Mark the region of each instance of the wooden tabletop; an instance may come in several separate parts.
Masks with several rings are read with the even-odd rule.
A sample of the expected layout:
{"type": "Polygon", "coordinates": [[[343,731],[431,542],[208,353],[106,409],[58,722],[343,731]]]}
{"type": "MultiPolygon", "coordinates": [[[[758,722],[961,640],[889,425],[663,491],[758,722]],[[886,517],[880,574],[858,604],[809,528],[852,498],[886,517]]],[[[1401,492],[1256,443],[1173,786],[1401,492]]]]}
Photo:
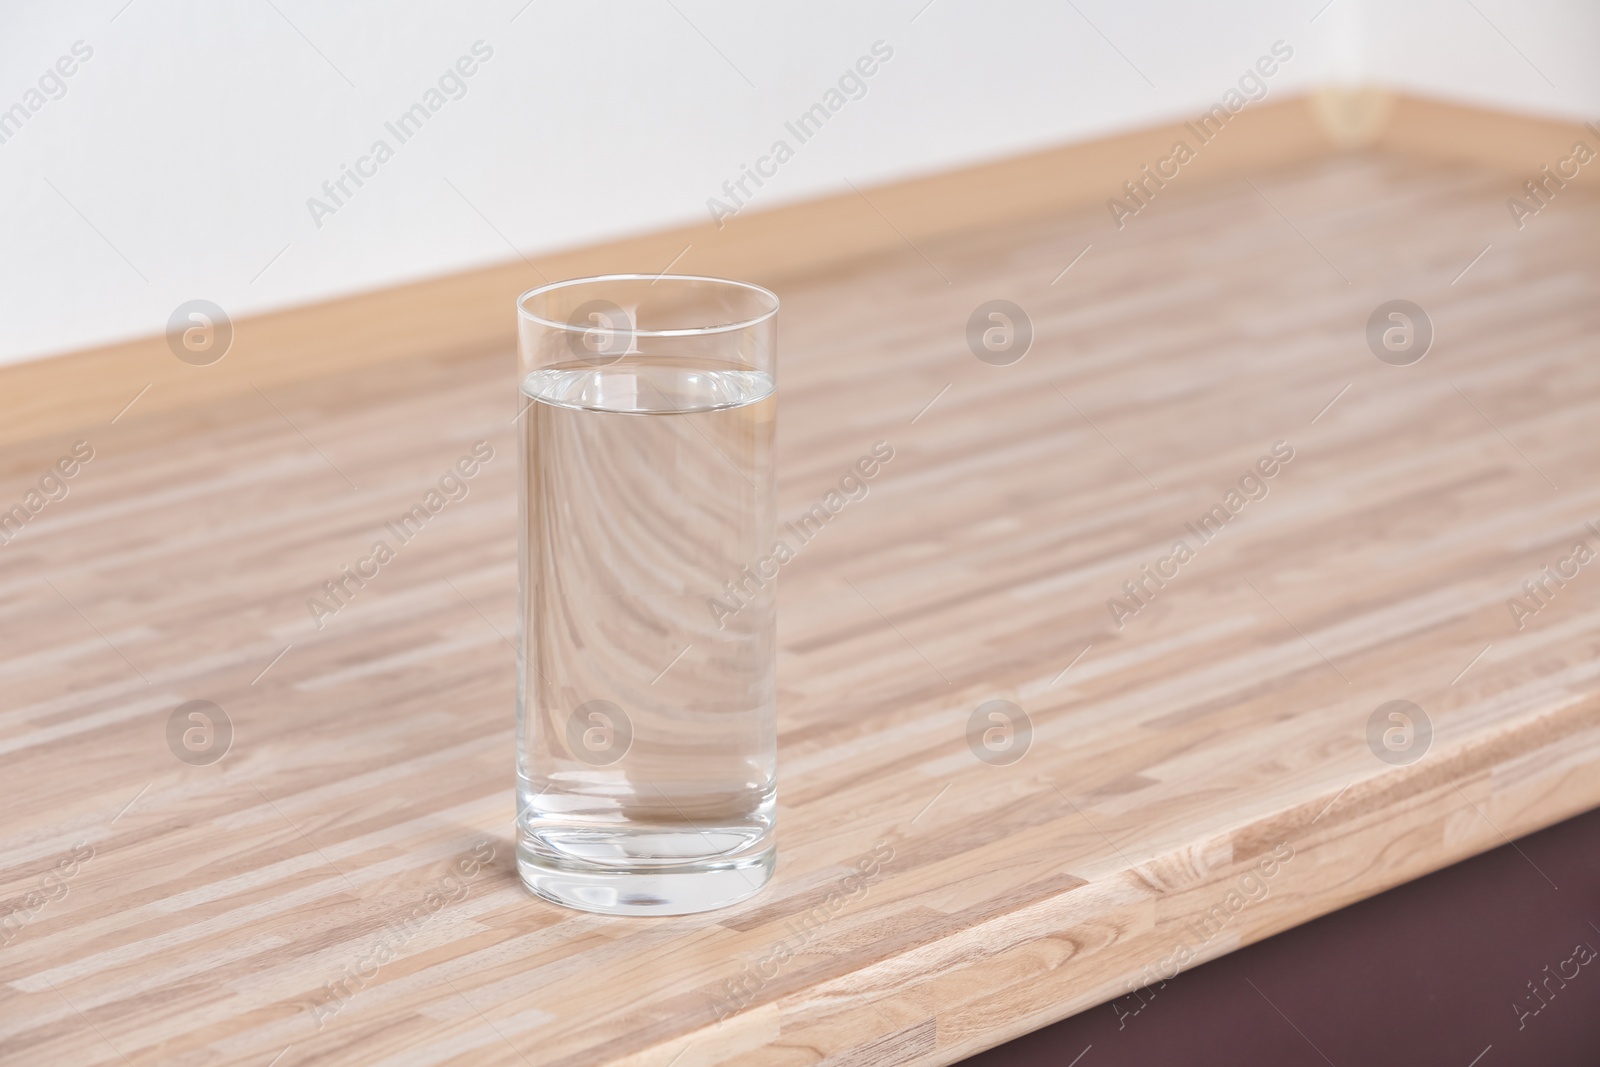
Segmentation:
{"type": "Polygon", "coordinates": [[[0,507],[39,491],[44,503],[0,553],[0,917],[0,1061],[30,1064],[931,1064],[951,1061],[1600,802],[1600,332],[1599,203],[1572,189],[1518,231],[1504,208],[1509,178],[1376,157],[1352,157],[1191,187],[1175,180],[1119,231],[1102,209],[935,243],[780,286],[780,516],[809,510],[881,440],[894,456],[781,571],[779,868],[763,894],[728,911],[663,920],[563,912],[526,894],[513,871],[514,371],[510,352],[459,352],[173,414],[86,414],[84,429],[9,449],[0,465],[0,507]],[[1019,362],[985,363],[968,347],[968,318],[990,299],[1023,307],[1035,338],[1019,362]],[[1367,319],[1397,298],[1420,305],[1436,335],[1421,361],[1368,347],[1367,319]],[[386,529],[482,440],[494,457],[405,544],[386,529]],[[306,605],[382,539],[395,555],[328,616],[306,605]]]}

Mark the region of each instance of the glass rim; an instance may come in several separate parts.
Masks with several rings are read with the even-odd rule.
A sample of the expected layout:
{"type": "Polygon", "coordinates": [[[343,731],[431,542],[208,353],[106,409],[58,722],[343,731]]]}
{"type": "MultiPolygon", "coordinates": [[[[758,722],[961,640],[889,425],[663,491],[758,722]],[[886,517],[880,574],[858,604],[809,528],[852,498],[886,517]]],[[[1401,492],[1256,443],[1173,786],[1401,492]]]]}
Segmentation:
{"type": "Polygon", "coordinates": [[[771,306],[759,315],[735,322],[676,329],[630,329],[629,334],[638,337],[686,337],[718,334],[747,329],[771,319],[779,310],[780,301],[776,294],[764,287],[753,283],[712,276],[677,274],[618,273],[574,278],[549,283],[524,291],[517,299],[518,316],[552,329],[581,333],[594,329],[593,324],[587,324],[553,321],[536,314],[527,308],[526,303],[531,298],[564,288],[594,283],[643,281],[656,282],[706,282],[748,291],[762,297],[771,306]]]}

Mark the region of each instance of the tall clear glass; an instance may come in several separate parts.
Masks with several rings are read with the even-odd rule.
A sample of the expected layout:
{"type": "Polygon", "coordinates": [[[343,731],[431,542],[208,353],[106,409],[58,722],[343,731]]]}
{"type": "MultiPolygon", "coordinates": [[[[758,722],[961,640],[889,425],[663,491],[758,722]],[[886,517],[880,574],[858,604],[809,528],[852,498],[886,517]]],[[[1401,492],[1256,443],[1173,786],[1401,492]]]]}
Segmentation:
{"type": "Polygon", "coordinates": [[[683,914],[729,905],[757,893],[773,872],[775,799],[775,359],[776,295],[756,285],[695,276],[618,275],[558,282],[519,297],[520,457],[520,655],[518,687],[518,866],[526,886],[542,897],[571,907],[614,914],[683,914]]]}

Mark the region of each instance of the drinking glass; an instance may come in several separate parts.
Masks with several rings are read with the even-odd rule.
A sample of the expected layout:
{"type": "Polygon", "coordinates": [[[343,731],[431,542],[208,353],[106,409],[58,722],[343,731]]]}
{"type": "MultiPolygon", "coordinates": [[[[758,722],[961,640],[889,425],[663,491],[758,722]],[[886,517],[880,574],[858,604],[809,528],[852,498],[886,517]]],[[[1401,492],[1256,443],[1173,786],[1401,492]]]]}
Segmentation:
{"type": "Polygon", "coordinates": [[[773,870],[775,801],[775,490],[774,473],[776,296],[760,286],[708,277],[619,275],[558,282],[528,291],[518,301],[520,391],[518,771],[518,867],[524,883],[539,896],[578,909],[616,914],[685,914],[729,905],[757,893],[773,870]]]}

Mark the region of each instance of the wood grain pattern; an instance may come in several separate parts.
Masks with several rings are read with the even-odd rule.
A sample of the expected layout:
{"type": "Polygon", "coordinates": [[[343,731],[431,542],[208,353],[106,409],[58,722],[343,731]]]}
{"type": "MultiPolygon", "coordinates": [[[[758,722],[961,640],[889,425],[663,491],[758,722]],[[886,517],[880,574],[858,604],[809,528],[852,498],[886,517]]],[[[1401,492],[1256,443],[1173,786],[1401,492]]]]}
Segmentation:
{"type": "MultiPolygon", "coordinates": [[[[228,357],[203,369],[178,362],[161,334],[0,368],[0,445],[108,418],[135,398],[150,411],[169,411],[276,386],[443,352],[487,352],[513,343],[513,332],[499,312],[517,293],[552,278],[673,269],[773,283],[931,238],[1099,203],[1187,134],[1181,124],[1169,124],[853,192],[743,213],[720,228],[701,223],[508,262],[497,266],[241,319],[228,357]]],[[[1421,158],[1473,163],[1528,179],[1566,155],[1575,139],[1595,136],[1576,123],[1536,119],[1399,94],[1329,89],[1305,98],[1268,99],[1245,110],[1183,171],[1188,179],[1239,174],[1326,155],[1339,148],[1370,145],[1421,158]]],[[[1586,167],[1575,184],[1592,188],[1594,179],[1586,167]]]]}
{"type": "Polygon", "coordinates": [[[1098,206],[1037,222],[989,227],[781,286],[780,515],[806,510],[878,439],[896,449],[880,475],[784,568],[780,582],[780,852],[775,882],[747,905],[686,919],[618,919],[563,912],[527,896],[511,868],[515,394],[510,350],[449,352],[167,412],[137,407],[118,422],[14,445],[0,470],[0,504],[17,500],[80,438],[95,455],[0,554],[0,768],[10,783],[0,851],[0,1055],[5,1063],[140,1064],[940,1064],[1127,993],[1180,954],[1203,960],[1600,803],[1600,565],[1584,565],[1519,627],[1506,602],[1600,526],[1597,201],[1576,188],[1518,232],[1504,215],[1505,175],[1374,154],[1173,184],[1118,232],[1098,206]],[[480,438],[496,458],[320,631],[304,605],[480,438]],[[1295,458],[1120,629],[1106,607],[1281,440],[1295,458]],[[1399,296],[1422,304],[1438,331],[1432,352],[1407,368],[1379,363],[1362,336],[1375,305],[1399,296]],[[963,335],[974,307],[998,296],[1026,308],[1038,336],[1025,359],[1003,368],[978,362],[963,335]],[[966,741],[970,714],[989,699],[1013,700],[1032,717],[1032,747],[1009,767],[980,763],[966,741]],[[188,766],[167,748],[169,714],[195,698],[224,708],[235,736],[219,763],[188,766]],[[1421,705],[1435,733],[1419,761],[1391,766],[1367,747],[1368,719],[1394,698],[1421,705]]]}

